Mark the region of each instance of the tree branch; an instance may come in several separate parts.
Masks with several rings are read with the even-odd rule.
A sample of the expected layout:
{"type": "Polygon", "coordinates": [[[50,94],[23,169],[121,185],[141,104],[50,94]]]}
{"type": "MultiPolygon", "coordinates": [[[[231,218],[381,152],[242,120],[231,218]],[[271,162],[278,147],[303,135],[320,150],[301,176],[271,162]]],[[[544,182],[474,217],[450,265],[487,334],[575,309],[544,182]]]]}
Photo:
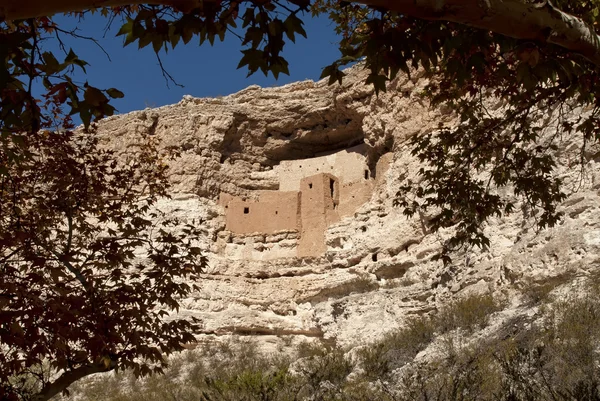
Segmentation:
{"type": "Polygon", "coordinates": [[[76,278],[81,284],[86,291],[89,292],[92,290],[92,286],[89,283],[84,275],[74,266],[70,263],[68,259],[69,255],[65,254],[61,254],[54,250],[52,248],[41,243],[37,243],[38,246],[50,253],[56,258],[56,261],[60,263],[68,269],[76,278]]]}
{"type": "MultiPolygon", "coordinates": [[[[203,0],[54,0],[0,0],[0,20],[14,20],[48,16],[59,13],[74,12],[78,12],[90,9],[106,7],[119,7],[133,5],[145,4],[171,6],[182,12],[188,12],[200,6],[203,0]]],[[[204,0],[207,2],[214,2],[218,0],[204,0]]]]}
{"type": "Polygon", "coordinates": [[[65,372],[54,382],[46,384],[42,389],[39,394],[33,397],[33,401],[46,401],[68,388],[74,382],[92,374],[111,371],[116,367],[116,361],[107,356],[98,363],[91,365],[85,365],[75,369],[65,372]]]}
{"type": "Polygon", "coordinates": [[[550,0],[546,0],[536,4],[526,4],[521,0],[366,0],[352,0],[351,2],[388,10],[420,19],[454,22],[486,30],[517,39],[530,40],[556,45],[580,54],[596,65],[600,67],[600,38],[592,28],[579,18],[564,12],[555,7],[550,0]]]}

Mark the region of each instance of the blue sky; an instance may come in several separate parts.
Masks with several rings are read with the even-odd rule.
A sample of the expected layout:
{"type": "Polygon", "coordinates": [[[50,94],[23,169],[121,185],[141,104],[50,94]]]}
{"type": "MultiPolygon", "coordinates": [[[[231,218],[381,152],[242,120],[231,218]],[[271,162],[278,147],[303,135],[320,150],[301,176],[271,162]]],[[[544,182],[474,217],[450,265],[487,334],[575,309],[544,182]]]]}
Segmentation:
{"type": "MultiPolygon", "coordinates": [[[[92,85],[102,89],[113,87],[125,92],[125,98],[112,101],[119,113],[176,103],[186,94],[198,97],[212,97],[234,93],[250,85],[271,86],[307,79],[318,80],[322,68],[338,58],[337,37],[330,21],[323,17],[313,18],[307,13],[303,18],[309,39],[297,36],[296,43],[287,43],[283,55],[290,63],[290,76],[282,75],[276,81],[272,76],[266,77],[260,72],[248,77],[245,69],[236,70],[241,56],[241,42],[231,34],[224,42],[216,42],[213,47],[207,44],[199,46],[196,37],[186,45],[179,44],[175,50],[160,54],[165,68],[183,88],[171,84],[167,85],[162,75],[152,46],[139,50],[136,43],[123,48],[123,38],[115,36],[121,24],[116,20],[108,33],[104,33],[107,20],[97,14],[80,21],[72,17],[62,16],[54,17],[63,29],[72,29],[78,26],[78,34],[97,38],[110,56],[111,60],[91,41],[64,38],[65,44],[72,47],[79,57],[89,63],[86,76],[76,75],[79,82],[87,80],[92,85]]],[[[57,50],[55,42],[49,42],[44,46],[49,50],[57,50]]]]}

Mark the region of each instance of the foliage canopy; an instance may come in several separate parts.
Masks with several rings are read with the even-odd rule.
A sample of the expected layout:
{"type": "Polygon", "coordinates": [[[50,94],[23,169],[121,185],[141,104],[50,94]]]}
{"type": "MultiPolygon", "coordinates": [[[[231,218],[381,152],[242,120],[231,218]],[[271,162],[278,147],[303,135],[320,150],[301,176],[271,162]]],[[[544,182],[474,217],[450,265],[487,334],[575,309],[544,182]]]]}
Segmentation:
{"type": "Polygon", "coordinates": [[[193,288],[183,280],[195,278],[205,265],[205,260],[195,242],[200,230],[193,224],[184,224],[172,217],[162,215],[153,207],[159,197],[167,196],[166,166],[154,143],[148,141],[124,160],[118,161],[112,152],[102,149],[93,135],[83,137],[70,133],[51,133],[46,131],[28,134],[19,146],[29,151],[28,156],[12,164],[7,158],[7,150],[16,146],[4,141],[0,157],[7,170],[0,177],[0,399],[28,399],[37,392],[39,399],[48,399],[82,376],[118,368],[131,368],[138,374],[162,371],[163,356],[193,341],[197,323],[193,321],[165,318],[193,288]]]}
{"type": "Polygon", "coordinates": [[[600,0],[565,0],[533,2],[529,0],[357,1],[321,0],[181,0],[141,2],[120,0],[107,1],[104,8],[93,9],[94,3],[81,0],[0,2],[0,296],[0,397],[30,396],[19,380],[45,360],[65,375],[52,383],[42,374],[37,399],[44,399],[83,375],[121,365],[147,374],[149,367],[143,360],[160,363],[159,353],[178,349],[181,343],[189,340],[193,322],[161,320],[162,310],[177,308],[177,299],[191,290],[178,279],[200,272],[205,261],[191,242],[198,233],[192,225],[183,231],[187,236],[175,236],[168,228],[177,222],[148,215],[157,198],[167,194],[164,166],[152,140],[143,146],[129,164],[119,164],[111,153],[100,148],[93,134],[93,122],[115,112],[110,100],[125,95],[116,88],[103,89],[72,81],[73,69],[85,70],[87,64],[70,48],[62,56],[43,50],[43,39],[67,33],[51,19],[54,12],[74,12],[82,16],[94,11],[123,24],[119,31],[125,45],[152,46],[157,54],[193,39],[212,44],[228,35],[239,36],[243,53],[239,65],[252,73],[288,74],[288,62],[280,55],[286,43],[306,34],[300,15],[305,12],[328,15],[342,36],[340,59],[322,71],[332,85],[344,78],[342,67],[361,61],[370,72],[367,81],[379,92],[400,73],[409,74],[420,68],[433,77],[424,94],[433,106],[447,105],[462,123],[413,139],[414,153],[423,163],[420,183],[405,181],[396,201],[408,214],[429,213],[431,230],[454,226],[456,234],[448,240],[440,257],[448,263],[452,251],[463,246],[488,246],[483,227],[491,217],[513,212],[516,194],[537,217],[538,227],[553,226],[560,218],[556,205],[565,198],[552,151],[560,134],[581,135],[585,147],[598,139],[600,119],[598,72],[600,0]],[[539,120],[550,110],[560,110],[556,137],[543,137],[539,120]],[[500,112],[490,113],[485,101],[490,95],[505,102],[500,112]],[[78,114],[88,134],[83,136],[73,134],[72,116],[78,114]],[[136,249],[147,251],[149,264],[134,263],[136,249]],[[590,109],[573,120],[565,116],[576,106],[590,109]],[[34,98],[32,87],[41,84],[45,91],[41,99],[34,98]],[[500,196],[497,188],[508,188],[512,196],[500,196]],[[510,33],[503,22],[516,29],[510,33]]]}

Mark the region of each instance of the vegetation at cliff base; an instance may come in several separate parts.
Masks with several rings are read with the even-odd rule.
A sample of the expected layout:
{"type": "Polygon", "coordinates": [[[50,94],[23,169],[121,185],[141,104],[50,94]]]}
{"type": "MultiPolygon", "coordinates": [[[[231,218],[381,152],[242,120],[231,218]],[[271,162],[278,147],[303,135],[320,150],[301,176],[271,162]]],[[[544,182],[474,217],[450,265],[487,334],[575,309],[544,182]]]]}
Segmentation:
{"type": "Polygon", "coordinates": [[[502,321],[494,333],[483,334],[493,318],[498,321],[503,303],[485,295],[468,297],[432,315],[413,319],[404,328],[390,332],[380,340],[352,349],[318,343],[306,343],[287,349],[287,353],[267,354],[260,353],[254,339],[234,338],[224,342],[219,340],[174,357],[165,375],[140,381],[127,372],[94,378],[74,387],[72,396],[83,401],[157,401],[167,399],[181,401],[281,401],[304,400],[353,401],[379,400],[390,401],[420,400],[457,401],[506,400],[521,401],[596,400],[600,395],[600,360],[596,351],[600,333],[600,302],[591,295],[571,296],[567,300],[546,303],[534,319],[519,315],[502,321]]]}

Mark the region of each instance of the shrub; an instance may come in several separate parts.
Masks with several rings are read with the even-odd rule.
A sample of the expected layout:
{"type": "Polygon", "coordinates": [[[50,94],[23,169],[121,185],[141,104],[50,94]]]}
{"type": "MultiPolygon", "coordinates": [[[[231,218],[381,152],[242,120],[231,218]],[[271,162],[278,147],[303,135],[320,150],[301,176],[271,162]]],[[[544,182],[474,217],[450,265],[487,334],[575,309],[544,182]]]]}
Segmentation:
{"type": "Polygon", "coordinates": [[[536,305],[546,303],[550,301],[550,295],[553,290],[562,285],[570,281],[573,277],[573,272],[565,272],[556,276],[548,278],[542,281],[529,284],[523,290],[523,294],[526,300],[533,305],[536,305]]]}
{"type": "Polygon", "coordinates": [[[424,316],[417,318],[409,319],[405,327],[391,332],[385,335],[382,339],[363,348],[358,351],[358,357],[366,378],[373,381],[380,380],[390,380],[394,370],[413,360],[416,355],[430,344],[434,337],[435,329],[432,318],[424,316]]]}
{"type": "Polygon", "coordinates": [[[344,382],[353,369],[353,365],[345,355],[344,351],[340,347],[314,346],[307,350],[303,351],[313,355],[304,357],[297,365],[296,369],[313,389],[318,390],[322,384],[326,382],[337,387],[344,382]]]}
{"type": "Polygon", "coordinates": [[[448,307],[444,308],[436,315],[434,324],[440,333],[446,333],[457,329],[461,329],[471,333],[477,329],[481,329],[488,324],[489,316],[496,311],[501,310],[503,305],[494,299],[491,294],[486,294],[482,295],[472,295],[458,300],[451,303],[448,307]]]}
{"type": "Polygon", "coordinates": [[[375,290],[379,288],[378,283],[374,281],[366,274],[360,274],[356,276],[356,277],[344,284],[345,291],[344,292],[348,294],[355,293],[361,293],[370,292],[375,290]]]}

